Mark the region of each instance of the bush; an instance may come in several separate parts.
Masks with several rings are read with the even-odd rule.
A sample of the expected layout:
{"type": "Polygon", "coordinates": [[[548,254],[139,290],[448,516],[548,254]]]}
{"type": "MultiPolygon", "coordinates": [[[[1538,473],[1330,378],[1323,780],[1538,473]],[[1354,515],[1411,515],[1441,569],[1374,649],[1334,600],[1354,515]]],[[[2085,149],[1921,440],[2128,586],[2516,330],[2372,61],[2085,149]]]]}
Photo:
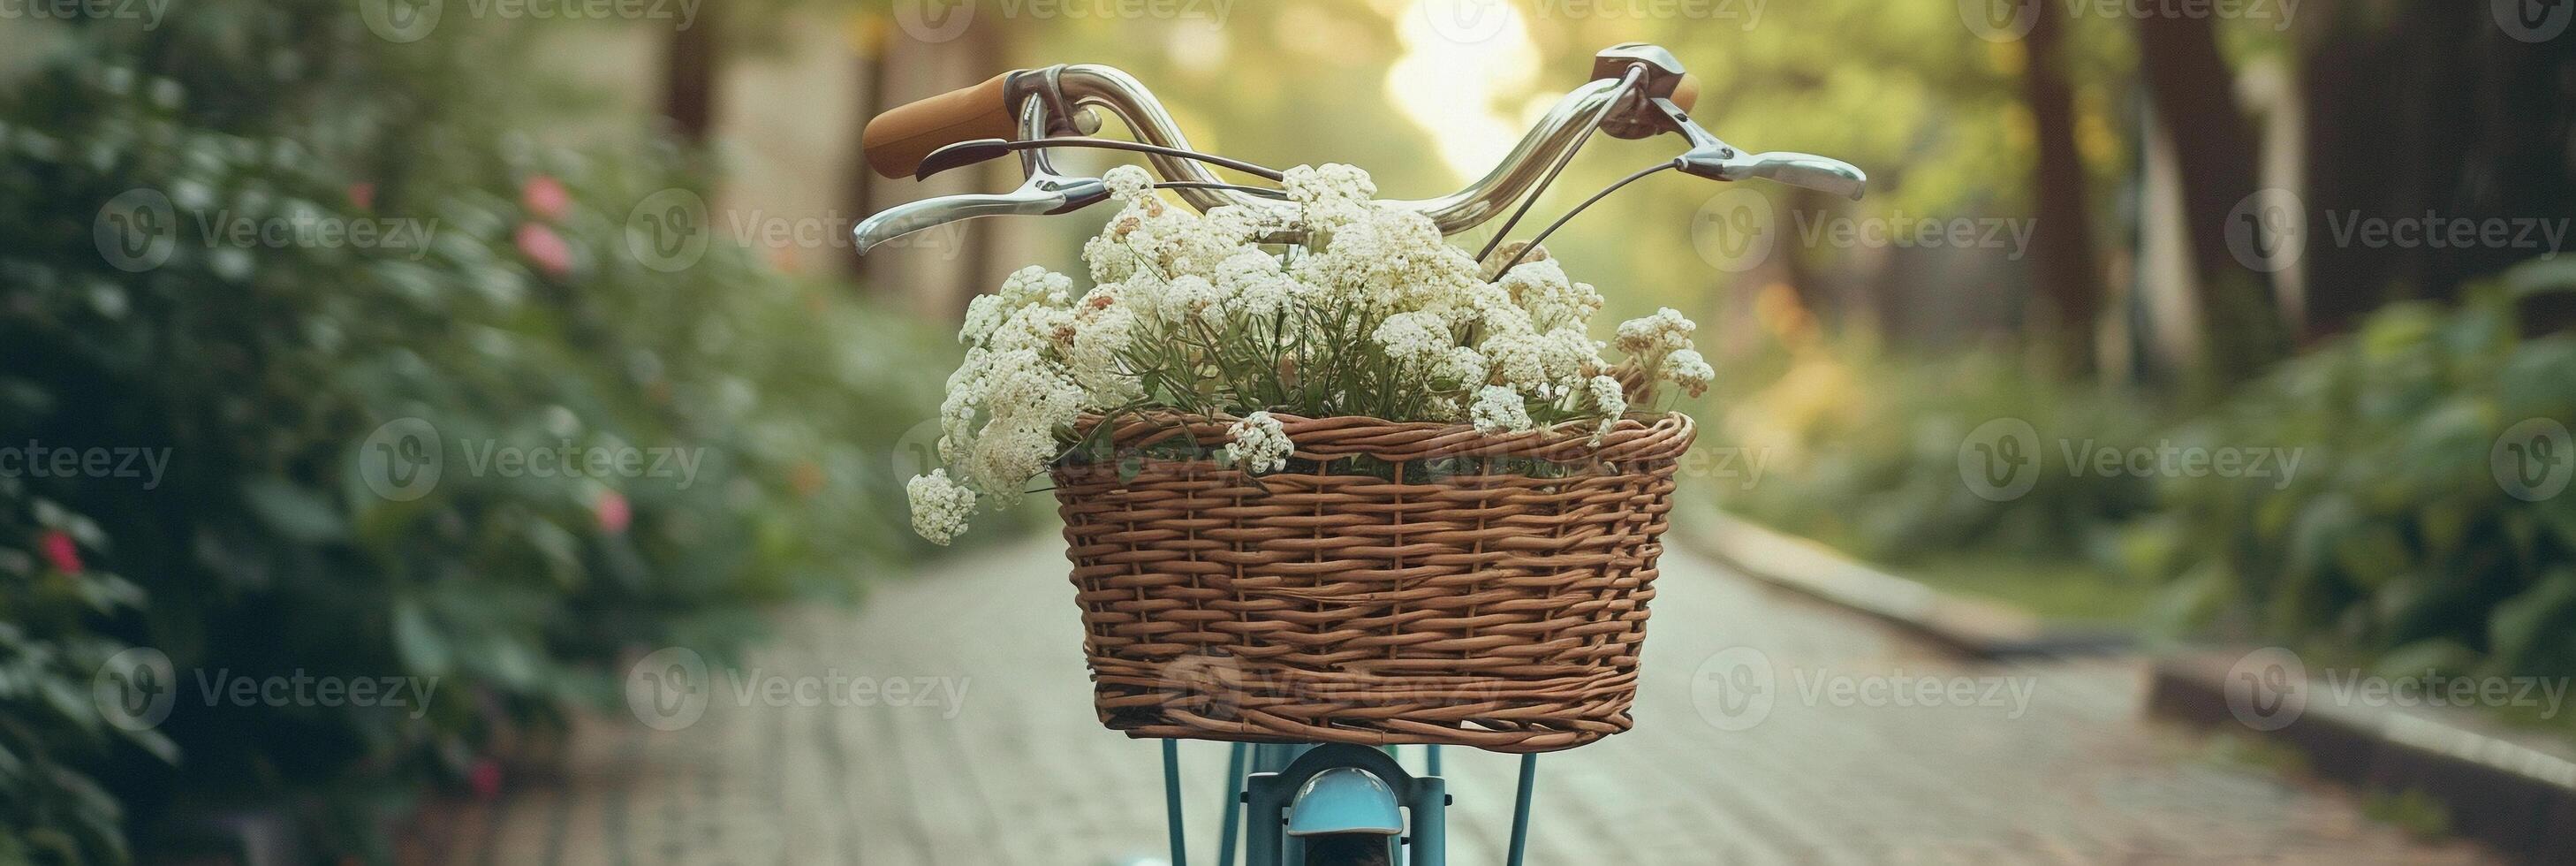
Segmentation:
{"type": "Polygon", "coordinates": [[[702,188],[693,157],[649,140],[545,145],[513,124],[545,121],[507,62],[514,38],[451,19],[440,38],[396,46],[371,37],[347,2],[183,4],[153,33],[82,28],[72,51],[0,99],[0,384],[0,443],[163,453],[166,475],[29,480],[0,494],[0,554],[54,537],[8,523],[14,514],[69,533],[95,562],[78,574],[0,559],[7,606],[0,684],[1,777],[11,835],[64,860],[115,860],[116,802],[64,767],[113,767],[108,786],[146,820],[238,804],[285,806],[304,818],[329,850],[383,857],[381,822],[421,780],[457,777],[508,731],[553,723],[566,702],[613,702],[626,653],[672,643],[718,654],[757,632],[761,607],[791,598],[852,595],[854,576],[927,549],[908,534],[891,446],[917,420],[935,417],[935,383],[887,372],[936,363],[955,348],[842,296],[833,285],[781,277],[724,242],[684,269],[632,250],[630,211],[660,191],[702,188]],[[159,729],[176,743],[177,768],[154,771],[155,734],[110,751],[85,685],[118,639],[164,651],[182,674],[438,677],[429,707],[218,707],[182,700],[159,729]],[[477,452],[568,448],[699,454],[694,475],[617,476],[476,469],[477,452]],[[245,219],[256,225],[397,224],[431,228],[415,247],[230,239],[204,233],[245,219]],[[433,447],[445,471],[424,489],[401,485],[379,447],[433,447]]]}
{"type": "Polygon", "coordinates": [[[2374,661],[2388,672],[2565,676],[2576,669],[2576,519],[2576,500],[2548,487],[2549,472],[2524,480],[2526,456],[2540,469],[2567,464],[2565,421],[2576,417],[2576,337],[2521,338],[2512,297],[2491,286],[2457,310],[2405,304],[2377,313],[2359,332],[2285,364],[2179,435],[2197,442],[2306,448],[2305,469],[2283,490],[2213,478],[2172,480],[2160,490],[2160,517],[2138,531],[2144,566],[2177,579],[2178,607],[2240,634],[2295,641],[2338,660],[2374,661]]]}
{"type": "Polygon", "coordinates": [[[2013,355],[1978,351],[1944,358],[1888,358],[1860,339],[1836,345],[1812,344],[1798,352],[1779,380],[1730,406],[1713,444],[1744,449],[1743,465],[1761,467],[1761,476],[1721,479],[1713,486],[1723,506],[1751,519],[1831,542],[1874,560],[1901,563],[1931,554],[1972,548],[2032,557],[2084,556],[2109,526],[2142,512],[2152,499],[2145,479],[2070,470],[2066,447],[2134,447],[2157,422],[2136,396],[2073,385],[2013,355]],[[2028,424],[2038,446],[2020,472],[2035,472],[2026,493],[1969,484],[1961,451],[2016,422],[2028,424]]]}

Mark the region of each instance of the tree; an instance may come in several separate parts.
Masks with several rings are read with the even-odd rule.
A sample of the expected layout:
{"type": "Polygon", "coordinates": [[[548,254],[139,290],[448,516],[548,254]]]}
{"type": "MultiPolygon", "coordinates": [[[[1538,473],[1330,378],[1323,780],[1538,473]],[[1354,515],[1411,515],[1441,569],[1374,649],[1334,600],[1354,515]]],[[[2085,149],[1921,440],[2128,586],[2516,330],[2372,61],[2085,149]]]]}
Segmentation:
{"type": "Polygon", "coordinates": [[[2254,141],[2234,97],[2234,77],[2217,44],[2213,23],[2207,16],[2147,15],[2137,18],[2142,70],[2156,118],[2155,128],[2173,150],[2181,178],[2185,234],[2206,331],[2206,358],[2212,379],[2224,383],[2244,380],[2287,352],[2286,330],[2269,277],[2232,253],[2227,240],[2228,221],[2258,189],[2254,141]]]}
{"type": "Polygon", "coordinates": [[[2054,336],[2064,369],[2075,376],[2090,373],[2096,362],[2095,331],[2101,296],[2101,274],[2094,249],[2086,191],[2086,173],[2076,146],[2073,89],[2061,58],[2067,18],[2054,4],[2043,4],[2025,41],[2024,97],[2035,123],[2037,152],[2033,172],[2034,215],[2033,238],[2034,273],[2040,294],[2053,313],[2054,336]]]}

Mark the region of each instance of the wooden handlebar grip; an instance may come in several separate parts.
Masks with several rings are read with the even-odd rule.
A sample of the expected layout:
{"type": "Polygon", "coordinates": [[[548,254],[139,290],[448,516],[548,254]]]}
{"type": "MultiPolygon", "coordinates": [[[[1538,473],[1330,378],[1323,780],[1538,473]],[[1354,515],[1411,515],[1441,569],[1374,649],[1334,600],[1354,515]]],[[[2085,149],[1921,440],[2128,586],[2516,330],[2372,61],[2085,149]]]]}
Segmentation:
{"type": "Polygon", "coordinates": [[[1676,84],[1669,101],[1687,113],[1692,110],[1699,95],[1701,87],[1700,81],[1693,74],[1685,73],[1676,84]]]}
{"type": "Polygon", "coordinates": [[[868,122],[862,132],[862,152],[869,167],[883,178],[909,177],[929,153],[943,146],[967,140],[1014,137],[1015,113],[1006,98],[1006,83],[1013,73],[1006,72],[976,85],[921,99],[879,114],[868,122]]]}

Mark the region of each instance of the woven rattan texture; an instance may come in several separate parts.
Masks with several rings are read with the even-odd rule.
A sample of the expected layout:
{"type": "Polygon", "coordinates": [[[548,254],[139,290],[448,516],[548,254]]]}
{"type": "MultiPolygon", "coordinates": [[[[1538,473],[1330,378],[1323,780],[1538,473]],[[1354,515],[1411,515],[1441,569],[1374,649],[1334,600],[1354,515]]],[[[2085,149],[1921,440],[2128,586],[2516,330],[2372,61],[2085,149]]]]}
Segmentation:
{"type": "MultiPolygon", "coordinates": [[[[1054,473],[1102,723],[1135,736],[1254,741],[1451,744],[1509,752],[1549,751],[1579,745],[1629,728],[1644,629],[1677,460],[1694,436],[1688,417],[1674,414],[1650,423],[1627,419],[1596,444],[1586,429],[1484,437],[1463,426],[1280,416],[1302,460],[1326,461],[1366,454],[1391,463],[1450,457],[1536,457],[1564,464],[1542,475],[1499,474],[1488,460],[1443,461],[1475,471],[1424,477],[1335,474],[1329,461],[1313,474],[1283,473],[1251,478],[1209,462],[1158,460],[1130,466],[1067,466],[1054,473]]],[[[1176,426],[1140,421],[1115,428],[1116,441],[1130,445],[1179,434],[1221,443],[1224,423],[1176,426]]]]}

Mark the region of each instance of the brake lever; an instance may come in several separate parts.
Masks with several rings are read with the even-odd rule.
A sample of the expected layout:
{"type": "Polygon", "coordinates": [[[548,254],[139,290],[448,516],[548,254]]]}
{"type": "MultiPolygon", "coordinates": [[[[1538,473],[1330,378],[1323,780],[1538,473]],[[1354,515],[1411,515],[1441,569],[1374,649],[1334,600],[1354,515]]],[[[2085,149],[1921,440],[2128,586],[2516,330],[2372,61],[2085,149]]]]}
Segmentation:
{"type": "Polygon", "coordinates": [[[1071,178],[1042,174],[1031,177],[1013,192],[1001,194],[964,194],[936,197],[890,207],[861,221],[852,231],[857,252],[863,255],[884,242],[907,234],[954,221],[989,216],[1018,215],[1053,215],[1075,211],[1107,199],[1110,193],[1102,180],[1090,178],[1071,178]]]}
{"type": "MultiPolygon", "coordinates": [[[[1078,210],[1109,198],[1106,182],[1096,178],[1070,177],[1057,173],[1043,148],[1020,149],[1025,182],[1012,192],[1000,194],[958,194],[930,198],[891,207],[863,219],[851,230],[855,249],[861,255],[894,238],[950,222],[988,216],[1029,215],[1055,215],[1078,210]]],[[[1043,138],[1051,128],[1079,130],[1072,123],[1050,124],[1042,96],[1033,94],[1023,101],[1021,133],[1024,138],[1043,138]]]]}
{"type": "Polygon", "coordinates": [[[1687,174],[1723,181],[1737,181],[1756,177],[1860,200],[1866,192],[1867,173],[1844,161],[1812,154],[1789,152],[1770,152],[1747,154],[1717,138],[1695,122],[1689,115],[1667,99],[1657,98],[1650,102],[1674,131],[1685,137],[1693,147],[1673,161],[1675,168],[1687,174]]]}

